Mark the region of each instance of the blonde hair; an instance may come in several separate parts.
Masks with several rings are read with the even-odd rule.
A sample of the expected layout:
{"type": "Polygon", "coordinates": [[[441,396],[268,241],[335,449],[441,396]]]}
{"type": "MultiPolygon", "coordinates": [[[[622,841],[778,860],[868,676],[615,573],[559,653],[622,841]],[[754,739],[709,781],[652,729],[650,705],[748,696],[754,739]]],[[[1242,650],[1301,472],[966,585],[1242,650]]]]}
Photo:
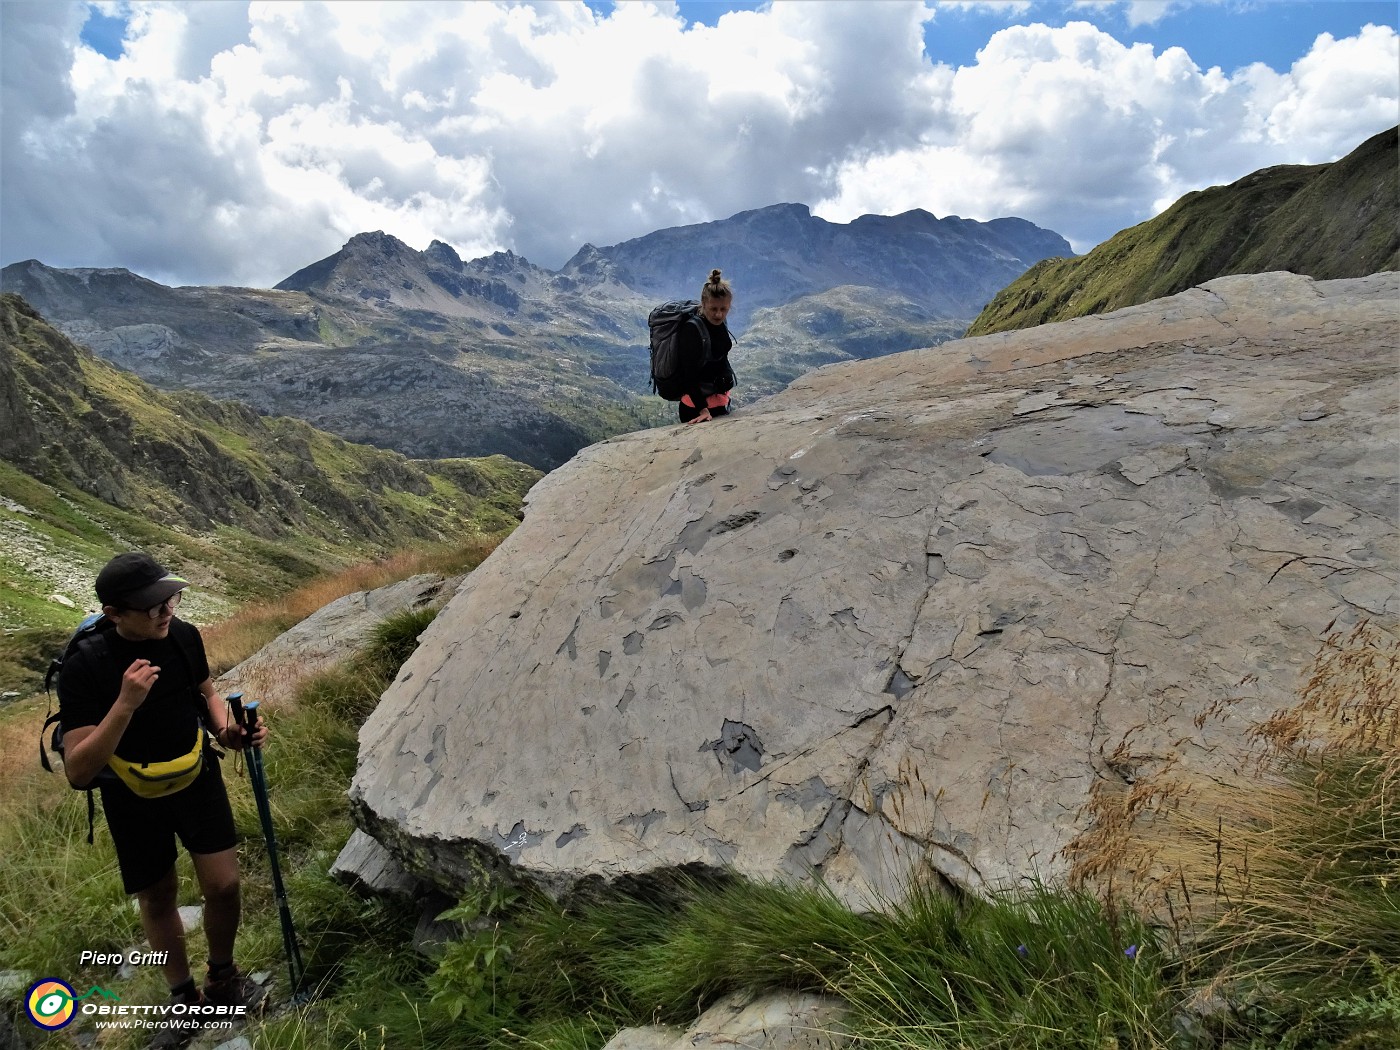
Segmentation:
{"type": "Polygon", "coordinates": [[[720,269],[712,269],[707,283],[703,285],[701,295],[702,302],[714,299],[730,299],[734,293],[728,281],[722,279],[720,269]]]}

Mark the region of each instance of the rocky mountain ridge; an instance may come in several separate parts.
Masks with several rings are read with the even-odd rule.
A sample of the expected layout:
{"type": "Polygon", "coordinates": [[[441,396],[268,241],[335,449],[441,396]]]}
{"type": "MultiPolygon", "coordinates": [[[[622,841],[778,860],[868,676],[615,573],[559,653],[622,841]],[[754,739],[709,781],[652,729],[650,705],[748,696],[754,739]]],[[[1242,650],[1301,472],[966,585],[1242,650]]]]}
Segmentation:
{"type": "MultiPolygon", "coordinates": [[[[632,361],[615,361],[598,354],[597,343],[610,350],[616,342],[583,334],[596,307],[570,314],[567,328],[552,328],[547,343],[522,335],[504,321],[505,312],[489,304],[452,315],[397,307],[391,302],[275,289],[169,288],[120,270],[56,270],[33,261],[4,268],[4,286],[34,304],[56,327],[114,363],[167,390],[192,389],[223,400],[237,400],[263,414],[297,417],[349,440],[424,458],[501,454],[545,468],[601,435],[646,424],[645,405],[620,384],[621,377],[639,385],[645,372],[641,348],[635,348],[632,361]]],[[[390,258],[412,250],[388,247],[390,258]]]]}
{"type": "Polygon", "coordinates": [[[1075,254],[1063,237],[1018,218],[1002,218],[983,223],[954,216],[940,218],[918,209],[894,216],[865,215],[843,225],[815,217],[804,204],[785,204],[738,214],[726,220],[658,231],[608,248],[584,247],[561,271],[568,276],[596,266],[613,279],[652,298],[662,298],[698,283],[712,266],[722,269],[738,290],[734,315],[741,326],[757,308],[777,306],[840,286],[872,287],[921,303],[932,318],[959,318],[973,315],[986,300],[987,284],[1012,281],[1038,260],[1075,254]]]}
{"type": "Polygon", "coordinates": [[[1189,195],[1162,216],[1118,235],[1083,260],[1061,258],[1069,249],[1057,235],[1012,218],[983,223],[916,212],[830,224],[794,203],[742,213],[724,221],[664,230],[611,247],[585,246],[557,273],[507,252],[465,261],[441,241],[420,252],[381,232],[357,235],[340,251],[293,274],[276,290],[165,288],[120,270],[55,270],[35,261],[5,267],[0,282],[25,295],[67,333],[167,390],[189,387],[272,414],[295,416],[346,438],[428,458],[499,453],[550,470],[592,441],[673,420],[672,409],[649,393],[644,315],[659,298],[694,294],[710,265],[718,265],[736,282],[737,402],[741,410],[813,367],[954,339],[982,302],[987,304],[973,332],[1113,309],[1174,292],[1227,272],[1288,268],[1328,277],[1400,265],[1394,131],[1373,139],[1333,166],[1269,168],[1234,184],[1189,195]]]}
{"type": "MultiPolygon", "coordinates": [[[[262,413],[295,416],[346,438],[427,458],[501,453],[547,470],[595,439],[667,421],[671,410],[649,393],[645,315],[660,298],[695,296],[712,265],[729,270],[738,294],[735,321],[763,330],[764,309],[846,288],[828,303],[829,326],[803,336],[826,361],[867,355],[875,345],[903,349],[956,333],[1001,286],[1045,253],[1070,251],[1064,239],[1017,219],[982,223],[917,213],[837,225],[815,217],[802,205],[780,205],[713,223],[665,231],[609,248],[585,247],[557,274],[507,252],[465,261],[441,241],[420,252],[384,232],[357,234],[338,252],[291,275],[274,289],[168,288],[120,270],[57,270],[34,260],[5,266],[0,282],[29,301],[64,332],[163,388],[189,388],[247,404],[262,413]],[[893,294],[901,305],[876,341],[845,311],[868,315],[893,294]]],[[[796,371],[782,361],[788,343],[776,320],[773,335],[746,343],[756,380],[741,391],[749,400],[774,391],[796,371]]]]}
{"type": "Polygon", "coordinates": [[[302,269],[275,285],[276,290],[297,291],[362,300],[369,303],[491,321],[516,316],[529,301],[543,300],[561,287],[557,276],[508,251],[464,262],[450,246],[436,239],[421,253],[382,230],[353,236],[340,251],[302,269]]]}

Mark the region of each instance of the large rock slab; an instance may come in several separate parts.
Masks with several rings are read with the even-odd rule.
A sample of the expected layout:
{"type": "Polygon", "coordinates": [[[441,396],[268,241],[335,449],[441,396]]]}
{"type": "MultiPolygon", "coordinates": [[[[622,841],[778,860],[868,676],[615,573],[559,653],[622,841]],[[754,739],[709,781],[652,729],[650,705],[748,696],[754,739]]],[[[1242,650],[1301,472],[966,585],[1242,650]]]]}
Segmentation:
{"type": "Polygon", "coordinates": [[[347,594],[316,611],[216,679],[220,693],[245,692],[246,698],[276,705],[292,701],[299,687],[308,679],[327,670],[367,646],[377,626],[395,614],[443,605],[464,577],[424,573],[375,589],[347,594]]]}
{"type": "Polygon", "coordinates": [[[929,868],[970,891],[1063,871],[1057,852],[1079,828],[1081,806],[1095,778],[1132,779],[1188,736],[1207,705],[1231,701],[1186,760],[1209,764],[1255,720],[1289,704],[1328,624],[1398,617],[1397,274],[1323,283],[1283,273],[1225,278],[1167,299],[1106,315],[821,370],[726,420],[640,432],[590,447],[533,488],[523,525],[458,589],[363,729],[352,799],[358,822],[412,870],[452,890],[485,865],[508,868],[556,892],[691,864],[771,879],[821,877],[862,907],[898,896],[911,874],[929,868]]]}

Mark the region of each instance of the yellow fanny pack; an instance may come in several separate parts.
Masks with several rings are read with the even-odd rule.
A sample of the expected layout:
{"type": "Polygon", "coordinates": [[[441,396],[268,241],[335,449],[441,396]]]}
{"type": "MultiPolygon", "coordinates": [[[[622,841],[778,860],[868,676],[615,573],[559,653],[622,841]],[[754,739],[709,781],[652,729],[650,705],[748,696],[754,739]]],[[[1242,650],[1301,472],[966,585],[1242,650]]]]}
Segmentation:
{"type": "Polygon", "coordinates": [[[203,727],[197,727],[194,745],[190,752],[172,760],[142,763],[130,762],[113,753],[107,764],[132,791],[142,798],[155,798],[177,792],[189,786],[202,771],[205,736],[203,727]]]}

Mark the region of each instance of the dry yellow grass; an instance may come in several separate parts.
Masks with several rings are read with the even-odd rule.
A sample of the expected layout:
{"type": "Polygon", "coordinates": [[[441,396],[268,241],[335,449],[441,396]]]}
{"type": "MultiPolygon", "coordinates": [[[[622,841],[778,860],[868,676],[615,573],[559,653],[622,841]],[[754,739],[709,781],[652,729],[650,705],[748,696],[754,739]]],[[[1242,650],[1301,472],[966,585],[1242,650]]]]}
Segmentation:
{"type": "Polygon", "coordinates": [[[42,771],[38,760],[39,732],[45,718],[46,705],[45,698],[41,693],[6,706],[0,721],[0,798],[13,799],[21,779],[33,778],[36,771],[42,771]]]}
{"type": "Polygon", "coordinates": [[[498,545],[500,537],[477,537],[462,545],[450,548],[400,552],[390,557],[356,564],[333,575],[319,578],[298,588],[278,601],[245,607],[227,620],[202,629],[210,664],[216,676],[238,664],[284,631],[330,603],[348,594],[374,589],[423,573],[450,575],[467,571],[481,563],[498,545]]]}
{"type": "MultiPolygon", "coordinates": [[[[1231,954],[1252,946],[1266,952],[1324,953],[1338,965],[1356,963],[1388,941],[1400,910],[1400,828],[1395,827],[1400,771],[1400,633],[1364,620],[1350,631],[1327,636],[1295,705],[1253,728],[1249,746],[1225,768],[1206,774],[1173,757],[1129,787],[1102,781],[1090,795],[1090,826],[1066,850],[1073,882],[1128,899],[1186,943],[1210,939],[1231,954]]],[[[1205,711],[1197,725],[1221,712],[1205,711]]]]}

